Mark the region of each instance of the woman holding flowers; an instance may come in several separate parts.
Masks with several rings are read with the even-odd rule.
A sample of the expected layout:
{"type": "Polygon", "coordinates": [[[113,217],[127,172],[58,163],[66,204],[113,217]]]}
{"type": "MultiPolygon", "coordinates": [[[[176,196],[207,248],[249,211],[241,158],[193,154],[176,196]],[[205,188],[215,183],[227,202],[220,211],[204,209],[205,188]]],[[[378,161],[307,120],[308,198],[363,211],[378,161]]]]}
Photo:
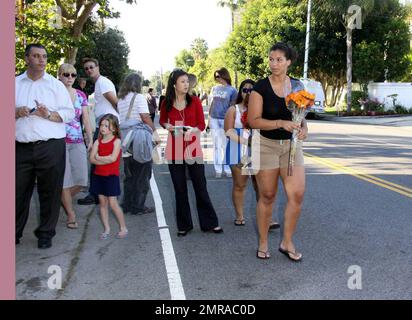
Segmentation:
{"type": "MultiPolygon", "coordinates": [[[[240,85],[235,106],[230,107],[226,113],[224,123],[224,128],[228,141],[226,145],[225,164],[230,165],[233,180],[232,191],[232,200],[236,214],[236,218],[234,221],[235,226],[245,226],[244,209],[244,201],[245,191],[249,175],[248,164],[250,157],[250,149],[251,131],[247,121],[248,107],[249,98],[255,84],[255,81],[246,78],[240,85]]],[[[257,186],[255,175],[250,175],[255,193],[257,202],[259,198],[259,194],[257,186]]],[[[275,221],[270,224],[269,229],[276,229],[281,226],[275,221]]]]}
{"type": "Polygon", "coordinates": [[[268,234],[274,200],[277,193],[279,176],[282,180],[287,198],[287,203],[285,213],[283,238],[279,246],[279,251],[295,262],[301,261],[303,255],[297,251],[292,240],[300,213],[305,191],[305,174],[302,147],[302,140],[306,139],[308,131],[305,119],[299,124],[292,121],[292,115],[286,106],[285,97],[297,88],[304,90],[303,84],[299,80],[291,78],[287,75],[288,68],[296,58],[296,52],[286,44],[280,42],[271,47],[269,54],[269,66],[271,73],[268,77],[257,82],[249,98],[248,122],[251,128],[260,130],[259,134],[254,134],[252,141],[252,165],[254,169],[259,171],[256,176],[260,196],[257,206],[257,221],[259,236],[259,241],[256,258],[265,259],[271,258],[268,248],[268,234]],[[295,129],[298,141],[294,160],[293,175],[288,175],[288,168],[292,134],[295,129]]]}

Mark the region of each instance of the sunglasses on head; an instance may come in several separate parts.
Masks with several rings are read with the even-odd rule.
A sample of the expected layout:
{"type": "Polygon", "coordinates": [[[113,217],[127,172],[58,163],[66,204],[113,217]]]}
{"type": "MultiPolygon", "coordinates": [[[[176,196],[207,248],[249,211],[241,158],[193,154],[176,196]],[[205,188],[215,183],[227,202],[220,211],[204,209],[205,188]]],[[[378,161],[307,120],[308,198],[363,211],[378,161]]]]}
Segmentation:
{"type": "Polygon", "coordinates": [[[253,89],[251,88],[242,88],[242,92],[246,94],[251,93],[253,89]]]}
{"type": "Polygon", "coordinates": [[[84,70],[87,71],[90,69],[91,70],[95,68],[94,66],[90,66],[88,67],[84,67],[84,70]]]}
{"type": "Polygon", "coordinates": [[[77,76],[77,74],[75,73],[63,73],[63,76],[67,78],[71,76],[72,78],[76,78],[77,76]]]}
{"type": "Polygon", "coordinates": [[[216,76],[215,74],[215,79],[217,79],[221,78],[221,76],[217,74],[216,76]]]}

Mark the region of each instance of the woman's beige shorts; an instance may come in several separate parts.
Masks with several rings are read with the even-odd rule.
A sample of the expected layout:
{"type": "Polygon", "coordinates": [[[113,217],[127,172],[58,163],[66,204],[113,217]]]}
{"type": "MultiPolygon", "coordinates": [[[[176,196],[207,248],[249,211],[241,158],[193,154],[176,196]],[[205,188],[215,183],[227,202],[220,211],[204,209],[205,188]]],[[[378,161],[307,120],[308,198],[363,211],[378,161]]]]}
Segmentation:
{"type": "Polygon", "coordinates": [[[70,188],[74,186],[88,186],[88,172],[87,151],[84,143],[74,143],[72,144],[66,143],[66,166],[65,170],[63,188],[70,188]]]}
{"type": "MultiPolygon", "coordinates": [[[[266,138],[257,132],[253,134],[252,143],[252,167],[254,171],[282,168],[288,168],[290,145],[290,140],[274,140],[266,138]]],[[[302,148],[302,141],[298,140],[297,148],[295,156],[294,166],[304,166],[304,158],[302,148]]]]}

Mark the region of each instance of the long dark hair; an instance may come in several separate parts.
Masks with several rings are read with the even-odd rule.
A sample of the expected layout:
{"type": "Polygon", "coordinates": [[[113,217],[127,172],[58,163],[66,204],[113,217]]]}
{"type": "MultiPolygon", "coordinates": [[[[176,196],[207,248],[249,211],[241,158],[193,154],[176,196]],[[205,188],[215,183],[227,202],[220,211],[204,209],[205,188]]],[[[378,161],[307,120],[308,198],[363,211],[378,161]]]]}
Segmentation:
{"type": "Polygon", "coordinates": [[[253,86],[255,85],[255,81],[254,81],[250,79],[244,79],[246,80],[242,81],[239,87],[239,89],[237,97],[236,104],[242,103],[243,99],[242,92],[243,87],[247,84],[251,84],[253,86]]]}
{"type": "MultiPolygon", "coordinates": [[[[176,97],[174,86],[176,83],[178,78],[185,75],[188,76],[188,73],[181,69],[175,69],[170,75],[168,81],[165,97],[166,112],[167,111],[168,113],[172,109],[174,101],[175,101],[176,97]]],[[[192,99],[190,95],[188,91],[185,98],[188,107],[192,103],[192,99]]]]}

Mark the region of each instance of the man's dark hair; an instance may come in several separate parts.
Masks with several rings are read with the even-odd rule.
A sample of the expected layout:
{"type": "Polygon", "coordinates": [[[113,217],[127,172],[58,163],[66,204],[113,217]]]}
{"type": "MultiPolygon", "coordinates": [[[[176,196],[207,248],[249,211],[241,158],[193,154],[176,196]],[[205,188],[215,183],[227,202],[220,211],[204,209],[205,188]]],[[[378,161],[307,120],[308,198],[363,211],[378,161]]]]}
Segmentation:
{"type": "Polygon", "coordinates": [[[83,65],[88,62],[92,62],[96,65],[94,66],[99,66],[99,63],[97,59],[93,58],[85,57],[87,58],[83,58],[82,61],[82,63],[83,65]]]}
{"type": "Polygon", "coordinates": [[[35,48],[44,49],[46,52],[47,55],[47,51],[46,48],[42,45],[38,43],[31,43],[33,44],[28,44],[25,49],[25,56],[29,56],[32,48],[35,48]]]}
{"type": "Polygon", "coordinates": [[[148,90],[148,94],[149,93],[153,92],[154,89],[153,88],[149,88],[148,90]]]}

